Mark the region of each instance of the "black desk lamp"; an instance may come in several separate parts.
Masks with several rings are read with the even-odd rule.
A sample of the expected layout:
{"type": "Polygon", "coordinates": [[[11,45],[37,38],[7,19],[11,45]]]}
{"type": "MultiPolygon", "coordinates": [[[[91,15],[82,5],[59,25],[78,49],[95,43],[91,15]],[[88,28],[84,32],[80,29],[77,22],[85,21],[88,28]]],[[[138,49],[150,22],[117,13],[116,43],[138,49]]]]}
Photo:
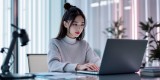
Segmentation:
{"type": "Polygon", "coordinates": [[[11,26],[17,29],[17,30],[15,30],[12,34],[13,37],[11,43],[7,54],[1,67],[2,73],[0,74],[0,78],[5,79],[16,79],[29,78],[33,78],[34,76],[30,74],[18,75],[20,74],[12,74],[9,70],[10,66],[9,65],[9,61],[11,57],[12,53],[12,52],[14,49],[14,47],[18,38],[19,37],[20,37],[21,43],[22,45],[20,46],[24,46],[27,45],[28,41],[29,43],[29,39],[28,36],[25,30],[24,29],[20,29],[18,27],[13,24],[11,24],[11,26]],[[20,31],[20,33],[18,33],[18,30],[21,30],[20,31]]]}

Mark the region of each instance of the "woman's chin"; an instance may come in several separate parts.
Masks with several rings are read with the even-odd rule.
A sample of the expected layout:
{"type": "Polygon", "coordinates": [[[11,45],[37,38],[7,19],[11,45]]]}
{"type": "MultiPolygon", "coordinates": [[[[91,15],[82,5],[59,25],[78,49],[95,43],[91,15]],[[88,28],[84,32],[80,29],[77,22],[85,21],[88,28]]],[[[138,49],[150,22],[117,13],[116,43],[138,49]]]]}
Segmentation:
{"type": "Polygon", "coordinates": [[[79,35],[75,35],[75,37],[79,37],[79,35]]]}

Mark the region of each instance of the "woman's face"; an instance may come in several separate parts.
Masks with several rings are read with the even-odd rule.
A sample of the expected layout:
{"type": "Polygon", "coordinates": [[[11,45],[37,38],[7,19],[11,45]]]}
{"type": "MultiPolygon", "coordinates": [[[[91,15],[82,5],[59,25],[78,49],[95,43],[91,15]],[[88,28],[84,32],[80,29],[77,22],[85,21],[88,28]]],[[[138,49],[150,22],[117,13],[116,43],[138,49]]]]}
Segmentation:
{"type": "Polygon", "coordinates": [[[83,17],[79,15],[79,16],[76,17],[72,24],[71,25],[71,21],[66,21],[68,22],[64,21],[64,25],[67,29],[67,36],[71,38],[76,38],[80,35],[83,30],[85,25],[84,20],[84,18],[83,17]],[[70,30],[69,28],[70,25],[70,30]]]}

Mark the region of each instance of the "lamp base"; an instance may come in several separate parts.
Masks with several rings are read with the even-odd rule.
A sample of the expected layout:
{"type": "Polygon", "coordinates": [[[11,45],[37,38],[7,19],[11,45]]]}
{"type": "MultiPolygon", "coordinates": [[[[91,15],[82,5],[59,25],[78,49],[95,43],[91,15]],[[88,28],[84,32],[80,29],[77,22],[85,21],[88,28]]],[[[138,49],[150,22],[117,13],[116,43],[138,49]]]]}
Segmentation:
{"type": "Polygon", "coordinates": [[[0,74],[0,78],[3,79],[33,79],[35,76],[32,74],[7,74],[3,75],[5,74],[0,74]]]}

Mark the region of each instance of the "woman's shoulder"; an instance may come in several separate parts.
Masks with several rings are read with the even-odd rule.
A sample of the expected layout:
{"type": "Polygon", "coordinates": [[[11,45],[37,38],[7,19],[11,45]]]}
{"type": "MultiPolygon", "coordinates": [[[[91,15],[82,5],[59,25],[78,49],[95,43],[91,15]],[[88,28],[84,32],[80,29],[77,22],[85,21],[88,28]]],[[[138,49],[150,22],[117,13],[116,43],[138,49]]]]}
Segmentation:
{"type": "Polygon", "coordinates": [[[51,44],[57,44],[61,41],[55,38],[51,38],[50,41],[51,44]]]}
{"type": "Polygon", "coordinates": [[[89,45],[87,41],[85,40],[81,40],[80,43],[84,45],[89,45]]]}

